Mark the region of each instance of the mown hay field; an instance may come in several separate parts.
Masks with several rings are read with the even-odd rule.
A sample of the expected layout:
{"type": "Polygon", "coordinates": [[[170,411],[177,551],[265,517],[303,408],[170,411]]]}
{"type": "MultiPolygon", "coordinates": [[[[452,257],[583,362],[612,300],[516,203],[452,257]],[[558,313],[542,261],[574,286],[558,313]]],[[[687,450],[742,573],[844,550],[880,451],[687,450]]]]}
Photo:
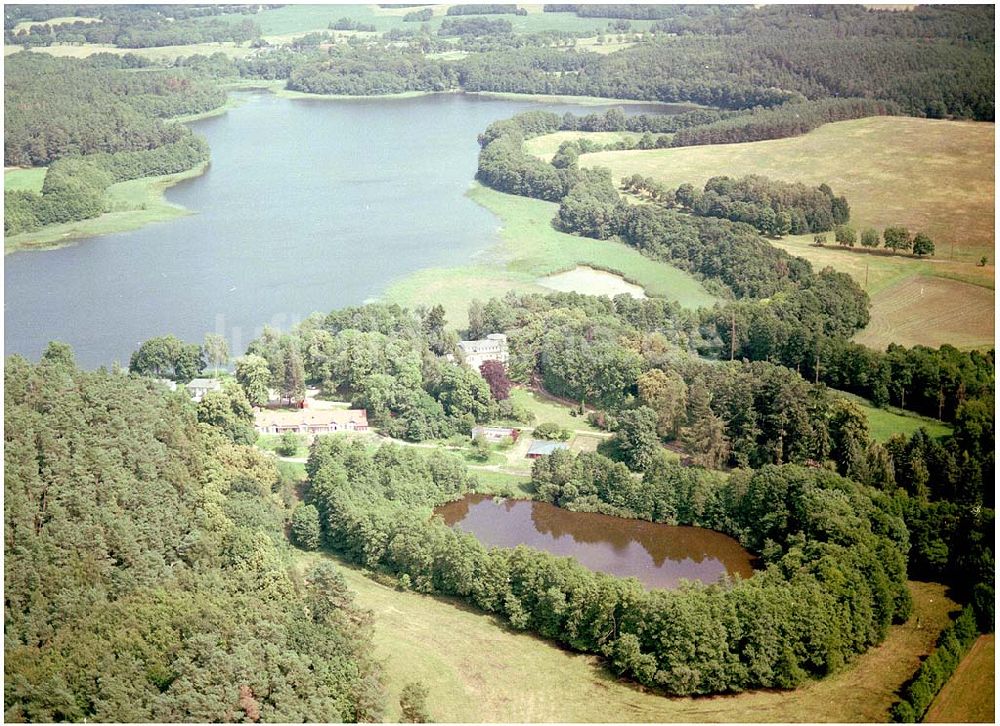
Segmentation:
{"type": "Polygon", "coordinates": [[[851,224],[857,228],[901,225],[928,233],[937,243],[937,257],[948,258],[954,243],[956,260],[975,261],[984,253],[993,261],[994,211],[994,124],[895,117],[876,117],[828,124],[802,136],[770,141],[657,150],[602,152],[583,156],[582,165],[610,167],[615,179],[637,173],[659,179],[671,187],[687,182],[702,186],[711,176],[756,174],[810,185],[829,184],[837,194],[845,194],[851,206],[851,224]]]}
{"type": "Polygon", "coordinates": [[[959,665],[951,679],[947,682],[931,705],[923,720],[927,723],[995,723],[995,634],[989,634],[979,638],[959,665]]]}
{"type": "MultiPolygon", "coordinates": [[[[384,662],[389,694],[386,721],[398,720],[398,695],[405,684],[419,679],[429,688],[427,707],[436,722],[886,722],[898,688],[911,677],[958,605],[946,597],[944,585],[910,582],[915,611],[907,624],[892,626],[886,640],[839,673],[792,691],[758,691],[736,695],[701,698],[666,698],[614,677],[595,656],[575,653],[533,635],[514,630],[455,599],[431,597],[378,584],[354,568],[340,567],[360,606],[373,610],[376,653],[384,662]]],[[[319,555],[302,553],[300,565],[305,566],[319,555]]]]}

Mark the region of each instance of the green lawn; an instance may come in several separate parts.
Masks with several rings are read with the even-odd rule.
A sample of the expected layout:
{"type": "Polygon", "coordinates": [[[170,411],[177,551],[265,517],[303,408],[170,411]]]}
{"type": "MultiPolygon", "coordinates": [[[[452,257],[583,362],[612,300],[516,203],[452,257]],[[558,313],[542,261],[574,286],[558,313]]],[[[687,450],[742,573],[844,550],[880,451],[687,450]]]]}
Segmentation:
{"type": "Polygon", "coordinates": [[[450,324],[459,328],[467,326],[467,308],[472,299],[486,300],[513,290],[519,292],[550,292],[537,284],[538,278],[584,265],[618,274],[627,281],[643,287],[648,295],[674,300],[689,308],[711,305],[716,299],[706,291],[696,279],[679,269],[650,259],[621,243],[577,237],[554,230],[551,221],[558,209],[557,204],[501,193],[476,183],[469,193],[469,197],[496,214],[502,223],[500,244],[491,249],[481,264],[464,267],[429,269],[416,272],[392,283],[384,295],[387,300],[411,307],[432,298],[444,306],[450,324]]]}
{"type": "Polygon", "coordinates": [[[530,476],[521,475],[504,472],[484,470],[474,470],[470,472],[480,483],[476,490],[481,493],[493,494],[510,498],[529,498],[533,496],[535,490],[531,482],[530,476]]]}
{"type": "Polygon", "coordinates": [[[515,404],[525,407],[535,415],[535,420],[531,426],[536,426],[542,423],[553,423],[571,431],[582,431],[594,433],[601,431],[589,423],[586,416],[574,416],[570,414],[571,408],[558,402],[544,397],[534,391],[520,387],[511,390],[511,399],[515,404]]]}
{"type": "Polygon", "coordinates": [[[909,437],[921,427],[925,428],[930,436],[936,438],[946,437],[952,435],[952,427],[945,423],[936,419],[926,417],[897,408],[891,407],[887,409],[883,409],[872,406],[866,399],[850,394],[837,391],[838,394],[859,404],[868,417],[870,432],[873,439],[880,442],[884,442],[894,434],[901,433],[909,437]]]}
{"type": "Polygon", "coordinates": [[[57,247],[81,238],[132,230],[153,222],[163,221],[190,213],[187,209],[167,202],[163,195],[165,189],[181,181],[200,175],[207,165],[203,165],[179,174],[143,178],[113,185],[107,189],[106,195],[111,211],[96,218],[48,226],[36,232],[27,232],[5,238],[5,253],[24,249],[57,247]]]}
{"type": "Polygon", "coordinates": [[[30,168],[7,168],[4,172],[4,191],[29,191],[40,192],[43,184],[45,175],[47,171],[47,167],[34,167],[30,168]]]}
{"type": "MultiPolygon", "coordinates": [[[[255,442],[258,447],[265,450],[277,453],[277,448],[281,440],[281,436],[277,434],[260,434],[255,442]]],[[[309,449],[305,442],[306,437],[302,435],[298,435],[299,445],[296,451],[292,456],[296,458],[301,458],[308,457],[309,453],[309,449]]]]}

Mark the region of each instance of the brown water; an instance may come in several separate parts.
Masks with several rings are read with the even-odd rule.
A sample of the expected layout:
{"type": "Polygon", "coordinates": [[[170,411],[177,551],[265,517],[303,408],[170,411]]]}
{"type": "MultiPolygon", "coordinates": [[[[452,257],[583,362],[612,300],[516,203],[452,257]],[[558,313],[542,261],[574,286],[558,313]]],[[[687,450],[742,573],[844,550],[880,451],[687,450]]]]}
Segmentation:
{"type": "Polygon", "coordinates": [[[488,547],[513,547],[520,544],[562,556],[571,556],[587,568],[621,577],[634,577],[651,588],[674,588],[681,579],[697,580],[707,584],[716,582],[727,573],[749,579],[753,572],[753,557],[735,540],[723,534],[698,527],[674,526],[591,513],[572,512],[544,502],[511,499],[501,500],[483,494],[472,494],[434,510],[450,526],[472,534],[488,547]]]}

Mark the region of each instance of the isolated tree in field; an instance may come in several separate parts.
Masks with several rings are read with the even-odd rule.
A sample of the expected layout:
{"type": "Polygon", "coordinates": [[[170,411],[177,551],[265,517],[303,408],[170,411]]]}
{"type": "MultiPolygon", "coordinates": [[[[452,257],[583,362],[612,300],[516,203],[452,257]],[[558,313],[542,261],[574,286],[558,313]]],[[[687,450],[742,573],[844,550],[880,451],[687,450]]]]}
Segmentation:
{"type": "Polygon", "coordinates": [[[886,227],[883,233],[886,248],[896,251],[903,250],[909,250],[912,244],[909,231],[903,227],[886,227]]]}
{"type": "Polygon", "coordinates": [[[236,379],[243,389],[252,406],[263,406],[269,399],[269,386],[271,375],[267,360],[260,356],[251,353],[236,360],[235,371],[236,379]]]}
{"type": "Polygon", "coordinates": [[[934,243],[928,236],[921,232],[918,232],[913,239],[913,253],[917,256],[934,255],[935,249],[934,243]]]}
{"type": "Polygon", "coordinates": [[[505,365],[498,361],[494,361],[490,360],[483,363],[480,367],[480,373],[489,386],[492,397],[496,401],[500,401],[508,399],[512,385],[507,373],[505,365]]]}
{"type": "Polygon", "coordinates": [[[321,540],[319,513],[316,507],[312,505],[300,505],[294,510],[291,520],[291,532],[293,541],[295,545],[305,550],[315,550],[319,548],[321,540]]]}
{"type": "Polygon", "coordinates": [[[826,241],[826,234],[818,234],[814,236],[814,244],[820,246],[825,245],[826,241]]]}
{"type": "Polygon", "coordinates": [[[432,721],[427,711],[426,703],[428,688],[420,681],[408,683],[402,690],[399,701],[401,712],[400,723],[431,723],[432,721]]]}
{"type": "Polygon", "coordinates": [[[856,233],[854,229],[847,225],[839,225],[835,230],[835,236],[836,242],[842,246],[854,247],[856,242],[856,233]]]}
{"type": "Polygon", "coordinates": [[[205,335],[204,344],[204,349],[208,359],[213,365],[215,374],[217,374],[219,366],[223,364],[228,364],[230,353],[228,343],[223,335],[210,333],[205,335]]]}
{"type": "Polygon", "coordinates": [[[474,458],[479,461],[488,461],[490,453],[489,443],[484,436],[479,435],[473,438],[471,446],[473,459],[474,458]]]}
{"type": "Polygon", "coordinates": [[[880,245],[881,239],[877,230],[873,228],[867,228],[862,233],[860,242],[863,247],[870,248],[876,248],[880,245]]]}
{"type": "Polygon", "coordinates": [[[303,399],[305,394],[305,375],[303,362],[300,353],[292,347],[288,347],[285,352],[282,385],[282,396],[290,401],[303,399]]]}

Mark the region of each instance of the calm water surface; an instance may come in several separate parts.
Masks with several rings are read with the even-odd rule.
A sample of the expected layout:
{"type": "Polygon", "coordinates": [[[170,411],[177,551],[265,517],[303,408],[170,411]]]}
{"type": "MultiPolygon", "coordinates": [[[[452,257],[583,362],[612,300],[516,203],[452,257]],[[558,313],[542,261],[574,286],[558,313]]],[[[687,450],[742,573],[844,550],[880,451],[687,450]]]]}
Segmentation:
{"type": "MultiPolygon", "coordinates": [[[[16,253],[5,257],[5,349],[36,360],[50,339],[72,343],[80,364],[89,367],[125,361],[142,340],[169,333],[199,343],[207,331],[223,333],[237,355],[266,323],[285,329],[315,310],[324,312],[378,296],[392,280],[423,268],[465,264],[496,241],[497,218],[464,196],[476,171],[477,135],[491,122],[531,108],[590,114],[603,108],[552,105],[451,94],[404,99],[288,100],[265,93],[240,93],[243,104],[225,114],[190,125],[209,142],[213,159],[206,174],[171,187],[166,198],[193,211],[192,215],[129,232],[88,239],[63,249],[16,253]]],[[[626,113],[678,111],[677,107],[626,105],[626,113]]]]}
{"type": "Polygon", "coordinates": [[[572,556],[589,569],[623,577],[635,577],[649,587],[674,588],[680,579],[697,580],[709,584],[716,582],[727,573],[747,578],[753,574],[753,557],[733,539],[723,534],[702,528],[673,526],[590,513],[571,512],[543,502],[510,499],[496,500],[489,495],[473,494],[434,510],[448,525],[472,534],[489,547],[512,547],[522,544],[562,556],[572,556]]]}

